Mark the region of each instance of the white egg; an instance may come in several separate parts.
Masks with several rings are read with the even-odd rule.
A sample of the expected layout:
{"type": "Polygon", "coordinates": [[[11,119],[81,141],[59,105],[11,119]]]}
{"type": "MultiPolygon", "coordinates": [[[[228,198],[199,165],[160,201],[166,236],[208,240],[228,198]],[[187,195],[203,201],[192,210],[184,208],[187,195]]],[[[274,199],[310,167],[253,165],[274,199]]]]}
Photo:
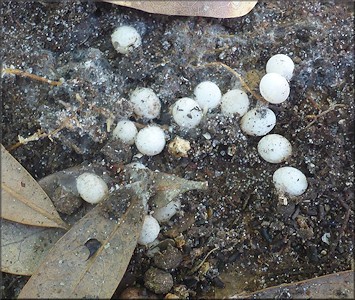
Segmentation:
{"type": "Polygon", "coordinates": [[[284,54],[276,54],[269,59],[266,65],[266,72],[269,73],[275,73],[279,74],[284,77],[289,81],[292,78],[294,69],[294,64],[291,58],[284,54]]]}
{"type": "Polygon", "coordinates": [[[173,200],[166,205],[166,206],[159,208],[155,209],[153,216],[160,222],[165,222],[169,220],[173,216],[181,209],[181,201],[179,200],[173,200]]]}
{"type": "Polygon", "coordinates": [[[179,126],[189,129],[190,128],[196,127],[200,122],[202,118],[202,112],[201,108],[198,103],[194,100],[190,98],[185,97],[176,101],[172,108],[172,114],[175,121],[179,126]]]}
{"type": "Polygon", "coordinates": [[[111,38],[112,43],[116,51],[122,54],[126,54],[133,51],[134,49],[139,47],[141,44],[141,37],[140,35],[134,27],[125,25],[119,27],[112,33],[111,38]]]}
{"type": "Polygon", "coordinates": [[[208,109],[212,109],[217,107],[220,104],[222,95],[220,90],[218,86],[214,83],[210,81],[205,81],[200,83],[195,87],[194,91],[194,95],[197,102],[203,110],[207,111],[208,109]]]}
{"type": "Polygon", "coordinates": [[[249,111],[242,117],[240,122],[240,126],[243,132],[249,135],[256,136],[261,136],[265,135],[271,131],[274,127],[276,123],[276,117],[274,113],[271,109],[264,107],[256,108],[249,111]]]}
{"type": "Polygon", "coordinates": [[[93,173],[86,172],[77,177],[76,181],[76,185],[78,192],[83,200],[92,204],[95,204],[103,200],[107,196],[108,192],[108,186],[102,178],[97,175],[93,173]]]}
{"type": "Polygon", "coordinates": [[[156,155],[162,152],[165,146],[166,141],[165,140],[165,136],[164,132],[160,127],[153,125],[152,126],[148,126],[144,128],[139,131],[136,137],[135,142],[137,148],[141,153],[145,155],[152,156],[156,155]]]}
{"type": "Polygon", "coordinates": [[[234,89],[229,91],[222,96],[221,103],[221,109],[222,113],[227,114],[233,114],[238,113],[240,117],[241,116],[242,116],[248,111],[250,103],[249,99],[246,93],[243,91],[239,89],[234,89]]]}
{"type": "Polygon", "coordinates": [[[158,236],[160,231],[160,226],[157,220],[153,217],[149,215],[146,215],[145,217],[140,235],[138,239],[138,243],[142,245],[146,245],[153,242],[158,236]]]}
{"type": "Polygon", "coordinates": [[[292,153],[292,146],[290,142],[286,138],[281,135],[277,134],[268,134],[261,139],[258,144],[257,147],[258,152],[261,157],[268,162],[273,163],[280,163],[286,160],[292,153]]]}
{"type": "Polygon", "coordinates": [[[123,142],[130,145],[134,144],[136,135],[137,135],[138,131],[133,121],[127,120],[122,120],[117,123],[117,125],[113,131],[113,136],[115,139],[119,139],[123,142]]]}
{"type": "Polygon", "coordinates": [[[133,105],[134,112],[137,116],[142,118],[153,119],[158,117],[160,113],[161,108],[161,104],[160,100],[152,89],[148,88],[136,88],[130,96],[130,101],[133,105]]]}
{"type": "Polygon", "coordinates": [[[293,167],[281,167],[274,172],[273,177],[273,181],[276,189],[282,193],[286,193],[292,196],[298,196],[302,194],[307,190],[308,184],[306,176],[299,170],[293,167]]]}
{"type": "Polygon", "coordinates": [[[275,73],[268,73],[263,76],[260,82],[259,86],[260,92],[263,98],[267,101],[274,104],[279,104],[285,101],[288,97],[290,93],[290,87],[288,81],[284,77],[279,74],[275,73]]]}

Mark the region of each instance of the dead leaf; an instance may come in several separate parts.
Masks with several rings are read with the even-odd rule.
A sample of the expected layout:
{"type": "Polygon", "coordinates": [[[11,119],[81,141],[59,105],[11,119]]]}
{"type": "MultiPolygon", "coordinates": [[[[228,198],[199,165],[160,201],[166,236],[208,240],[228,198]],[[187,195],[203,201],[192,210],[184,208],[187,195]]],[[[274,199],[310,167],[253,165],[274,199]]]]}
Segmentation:
{"type": "Polygon", "coordinates": [[[1,217],[8,220],[29,225],[48,227],[58,227],[68,229],[68,225],[61,219],[52,202],[48,196],[34,179],[10,153],[1,144],[1,196],[2,202],[1,217]]]}
{"type": "Polygon", "coordinates": [[[258,1],[130,1],[108,0],[102,0],[105,2],[113,3],[113,4],[125,6],[151,13],[170,15],[193,16],[198,16],[218,18],[233,18],[242,16],[251,11],[258,1]]]}
{"type": "Polygon", "coordinates": [[[145,212],[142,203],[142,199],[134,192],[147,190],[147,186],[140,182],[131,185],[131,189],[123,189],[117,194],[113,194],[106,200],[98,205],[72,227],[55,245],[35,273],[30,279],[22,290],[18,298],[110,298],[114,292],[125,272],[136,245],[141,229],[145,212]],[[130,195],[130,203],[125,213],[119,208],[122,198],[126,197],[130,195]],[[93,253],[85,244],[92,238],[99,246],[93,253]]]}
{"type": "Polygon", "coordinates": [[[322,276],[289,284],[284,284],[277,286],[267,288],[248,294],[244,293],[227,297],[234,299],[279,299],[287,297],[293,299],[354,299],[354,271],[352,270],[322,276]]]}
{"type": "Polygon", "coordinates": [[[48,252],[56,242],[65,232],[63,229],[55,228],[47,228],[34,226],[30,226],[5,220],[1,220],[1,271],[19,275],[32,275],[48,252]]]}
{"type": "Polygon", "coordinates": [[[208,190],[208,181],[203,182],[183,179],[183,178],[173,175],[161,172],[152,172],[153,177],[155,194],[150,201],[154,207],[159,208],[165,206],[180,194],[184,193],[191,190],[208,190]]]}

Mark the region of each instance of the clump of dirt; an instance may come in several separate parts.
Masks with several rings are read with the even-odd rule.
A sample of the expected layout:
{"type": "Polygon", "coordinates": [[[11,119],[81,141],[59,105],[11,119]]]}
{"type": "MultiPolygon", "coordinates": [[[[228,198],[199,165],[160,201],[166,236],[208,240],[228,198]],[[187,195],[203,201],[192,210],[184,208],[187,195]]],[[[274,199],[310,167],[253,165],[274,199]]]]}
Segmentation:
{"type": "MultiPolygon", "coordinates": [[[[159,239],[173,239],[174,245],[182,255],[182,261],[175,269],[166,271],[173,278],[170,293],[186,298],[221,297],[344,270],[351,269],[354,235],[353,205],[354,139],[353,67],[354,61],[353,9],[350,3],[302,1],[260,1],[248,15],[235,19],[160,16],[99,2],[63,1],[57,2],[29,1],[23,2],[6,0],[1,3],[4,42],[2,49],[3,67],[12,67],[54,80],[64,79],[62,86],[53,86],[21,76],[5,75],[2,79],[2,142],[7,148],[16,143],[18,134],[26,138],[40,129],[46,132],[54,131],[68,119],[67,125],[50,139],[45,138],[17,148],[10,153],[37,179],[85,161],[98,161],[110,167],[135,160],[141,162],[151,169],[169,173],[191,180],[206,180],[210,183],[208,192],[191,191],[181,196],[182,211],[163,226],[159,239]],[[273,132],[285,136],[293,145],[293,154],[285,164],[270,164],[259,157],[256,146],[260,138],[247,136],[239,128],[239,118],[222,116],[218,108],[205,118],[199,127],[188,132],[181,130],[172,120],[168,109],[179,97],[192,96],[194,87],[201,81],[213,80],[224,93],[243,84],[225,65],[240,73],[256,94],[269,57],[277,53],[283,53],[291,56],[296,66],[289,99],[280,105],[269,105],[278,118],[273,132]],[[137,121],[127,100],[131,91],[140,86],[152,88],[163,102],[161,116],[153,121],[165,128],[169,141],[179,136],[190,142],[188,157],[176,158],[166,149],[155,157],[134,157],[138,152],[134,145],[130,148],[111,140],[111,130],[122,117],[137,121]],[[306,174],[309,184],[308,192],[298,197],[280,197],[273,188],[272,173],[282,165],[294,166],[306,174]],[[129,56],[119,55],[111,45],[110,34],[120,24],[133,25],[142,36],[142,48],[129,56]]],[[[135,251],[124,279],[117,290],[116,297],[128,286],[142,288],[145,284],[143,275],[154,266],[154,259],[140,245],[135,251]]],[[[15,298],[28,277],[5,274],[2,288],[4,298],[15,298]]],[[[257,99],[249,94],[252,108],[257,104],[257,99]]],[[[139,120],[142,126],[152,123],[139,120]]]]}

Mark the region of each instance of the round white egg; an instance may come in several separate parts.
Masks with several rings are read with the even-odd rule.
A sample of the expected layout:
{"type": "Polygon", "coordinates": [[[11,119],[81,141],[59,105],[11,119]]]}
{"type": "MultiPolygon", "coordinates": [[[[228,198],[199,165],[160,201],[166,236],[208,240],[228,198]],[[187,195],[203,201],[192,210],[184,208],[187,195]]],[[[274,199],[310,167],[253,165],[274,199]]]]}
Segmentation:
{"type": "Polygon", "coordinates": [[[179,200],[173,200],[166,205],[166,206],[159,208],[155,209],[153,216],[160,222],[164,222],[169,221],[171,217],[175,215],[181,208],[181,201],[179,200]]]}
{"type": "Polygon", "coordinates": [[[221,112],[228,115],[238,113],[240,117],[241,116],[242,116],[248,111],[250,103],[249,99],[246,93],[243,91],[239,89],[234,89],[229,91],[222,96],[221,103],[221,112]]]}
{"type": "Polygon", "coordinates": [[[308,184],[306,176],[299,170],[293,167],[281,167],[274,172],[273,177],[273,181],[276,189],[282,193],[286,193],[292,196],[298,196],[302,194],[307,190],[308,184]]]}
{"type": "Polygon", "coordinates": [[[294,69],[294,64],[291,58],[284,54],[276,54],[269,59],[266,65],[266,72],[269,73],[275,73],[279,74],[285,78],[289,81],[292,78],[294,69]]]}
{"type": "Polygon", "coordinates": [[[212,109],[217,107],[220,104],[222,95],[220,90],[218,86],[214,83],[210,81],[205,81],[200,83],[195,87],[194,91],[194,95],[196,100],[200,107],[204,110],[212,109]]]}
{"type": "Polygon", "coordinates": [[[276,117],[274,113],[271,109],[264,107],[256,108],[249,111],[242,117],[240,122],[240,126],[243,132],[249,135],[256,136],[262,136],[267,134],[273,129],[276,124],[276,117]]]}
{"type": "Polygon", "coordinates": [[[112,33],[111,38],[112,43],[116,51],[122,54],[126,54],[132,51],[140,46],[142,42],[141,41],[141,37],[140,35],[134,27],[125,25],[119,27],[112,33]]]}
{"type": "Polygon", "coordinates": [[[164,132],[160,127],[153,125],[152,126],[148,126],[144,128],[139,131],[136,137],[135,142],[137,148],[141,153],[145,155],[152,156],[156,155],[162,152],[165,146],[166,141],[165,140],[165,136],[164,132]]]}
{"type": "Polygon", "coordinates": [[[172,108],[172,114],[175,122],[180,126],[188,129],[196,127],[200,122],[202,118],[202,112],[201,108],[198,103],[194,100],[190,98],[185,97],[176,101],[172,108]]]}
{"type": "Polygon", "coordinates": [[[107,196],[108,192],[108,186],[102,178],[97,175],[93,173],[85,172],[77,177],[76,181],[76,185],[78,192],[83,200],[92,204],[95,204],[103,200],[107,196]]]}
{"type": "Polygon", "coordinates": [[[146,245],[153,242],[158,236],[158,235],[160,231],[160,226],[157,220],[153,217],[149,215],[146,215],[145,217],[140,235],[138,239],[138,243],[142,245],[146,245]]]}
{"type": "Polygon", "coordinates": [[[115,139],[119,139],[123,142],[130,145],[134,144],[136,135],[137,135],[138,131],[133,121],[127,120],[122,120],[117,123],[117,125],[113,131],[113,136],[115,139]]]}
{"type": "Polygon", "coordinates": [[[274,73],[268,73],[263,76],[260,82],[259,86],[260,92],[263,98],[267,101],[274,104],[279,104],[285,101],[288,97],[290,93],[290,87],[288,82],[285,77],[281,76],[280,74],[274,73]]]}
{"type": "Polygon", "coordinates": [[[139,118],[153,119],[158,117],[160,113],[161,107],[161,102],[153,90],[149,88],[137,88],[131,93],[130,98],[130,102],[132,103],[134,112],[139,118]]]}
{"type": "Polygon", "coordinates": [[[286,160],[292,153],[292,146],[290,142],[286,138],[281,135],[277,134],[268,134],[261,139],[258,144],[257,147],[258,152],[261,157],[268,162],[273,163],[280,163],[286,160]]]}

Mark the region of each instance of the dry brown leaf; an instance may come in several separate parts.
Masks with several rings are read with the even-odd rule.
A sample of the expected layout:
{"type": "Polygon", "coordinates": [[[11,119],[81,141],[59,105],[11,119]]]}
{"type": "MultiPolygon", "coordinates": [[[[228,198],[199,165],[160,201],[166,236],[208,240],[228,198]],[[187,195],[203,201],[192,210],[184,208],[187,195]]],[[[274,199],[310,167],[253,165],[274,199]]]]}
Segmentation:
{"type": "Polygon", "coordinates": [[[103,0],[103,1],[115,4],[129,7],[151,13],[170,15],[193,16],[198,16],[220,18],[233,18],[242,16],[251,11],[258,1],[130,1],[108,0],[103,0]]]}
{"type": "Polygon", "coordinates": [[[141,229],[145,212],[141,203],[142,199],[135,194],[135,190],[141,192],[148,188],[141,181],[131,185],[131,190],[125,189],[116,195],[112,194],[108,199],[98,205],[79,221],[63,236],[51,250],[45,259],[20,293],[19,298],[110,298],[114,292],[124,274],[136,245],[141,229]],[[130,203],[127,209],[119,206],[123,198],[128,198],[130,203]],[[89,240],[98,246],[93,252],[85,245],[89,240]]]}
{"type": "Polygon", "coordinates": [[[58,228],[49,228],[30,226],[10,221],[2,220],[1,223],[1,271],[19,275],[32,275],[39,265],[47,253],[61,236],[66,232],[62,229],[58,228]]]}
{"type": "Polygon", "coordinates": [[[33,178],[11,154],[1,144],[1,198],[2,202],[1,217],[8,220],[29,225],[48,227],[58,227],[68,229],[68,225],[61,219],[52,202],[50,199],[40,186],[33,178]]]}
{"type": "Polygon", "coordinates": [[[284,284],[268,288],[251,293],[245,293],[228,297],[231,299],[279,299],[283,298],[300,299],[354,299],[354,271],[352,270],[322,276],[289,284],[284,284]]]}

